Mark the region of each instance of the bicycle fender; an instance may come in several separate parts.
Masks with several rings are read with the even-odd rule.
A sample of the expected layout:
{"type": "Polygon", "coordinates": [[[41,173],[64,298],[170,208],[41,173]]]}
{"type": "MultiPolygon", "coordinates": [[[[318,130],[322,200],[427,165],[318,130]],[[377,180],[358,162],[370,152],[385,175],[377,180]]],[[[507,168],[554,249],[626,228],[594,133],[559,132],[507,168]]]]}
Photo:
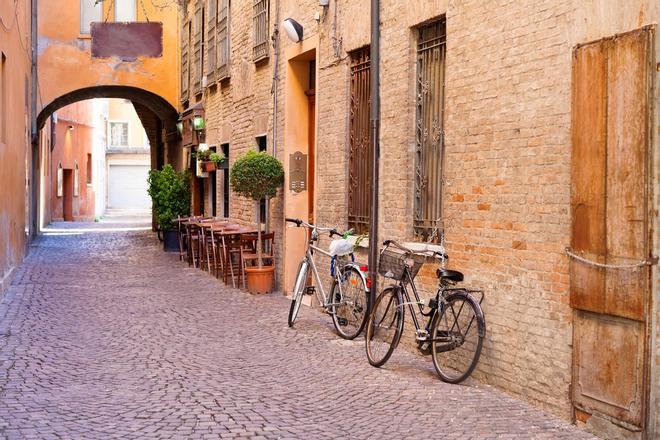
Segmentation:
{"type": "Polygon", "coordinates": [[[360,265],[354,262],[348,262],[350,263],[346,263],[343,267],[345,268],[349,267],[355,269],[359,274],[362,279],[363,283],[365,287],[365,291],[368,292],[370,291],[369,285],[367,282],[367,275],[360,270],[360,265]]]}

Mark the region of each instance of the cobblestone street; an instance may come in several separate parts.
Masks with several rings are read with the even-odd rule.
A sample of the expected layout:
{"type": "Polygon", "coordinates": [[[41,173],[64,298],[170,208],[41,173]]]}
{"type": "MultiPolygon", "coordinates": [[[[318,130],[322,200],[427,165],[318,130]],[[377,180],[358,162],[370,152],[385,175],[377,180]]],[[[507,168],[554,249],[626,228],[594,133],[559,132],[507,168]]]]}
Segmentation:
{"type": "MultiPolygon", "coordinates": [[[[362,339],[350,343],[335,336],[329,317],[304,307],[295,330],[287,327],[288,300],[278,294],[253,296],[228,288],[206,274],[179,262],[176,255],[163,253],[150,231],[87,232],[81,235],[74,229],[57,229],[37,240],[0,305],[0,438],[208,438],[229,437],[272,438],[558,438],[575,439],[592,437],[567,423],[513,399],[500,391],[472,382],[462,386],[443,384],[435,375],[430,360],[399,349],[384,369],[369,367],[362,339]]],[[[96,224],[78,224],[78,228],[104,227],[96,224]]]]}

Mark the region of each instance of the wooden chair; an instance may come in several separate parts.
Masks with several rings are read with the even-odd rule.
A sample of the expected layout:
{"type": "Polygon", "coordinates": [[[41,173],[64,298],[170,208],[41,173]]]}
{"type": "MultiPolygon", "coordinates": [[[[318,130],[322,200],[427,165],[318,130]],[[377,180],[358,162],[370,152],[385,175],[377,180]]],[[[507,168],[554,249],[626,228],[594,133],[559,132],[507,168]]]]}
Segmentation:
{"type": "Polygon", "coordinates": [[[240,283],[243,272],[242,269],[241,246],[240,235],[236,234],[227,234],[225,229],[223,236],[224,240],[225,261],[224,259],[224,282],[228,283],[230,276],[231,278],[233,287],[237,287],[240,283]]]}
{"type": "MultiPolygon", "coordinates": [[[[243,282],[243,287],[246,288],[246,282],[245,269],[249,261],[252,265],[258,265],[258,253],[257,255],[258,238],[257,234],[243,234],[240,236],[241,248],[240,246],[242,267],[241,267],[243,282]]],[[[262,245],[262,260],[266,260],[272,265],[274,261],[274,256],[273,252],[274,246],[274,233],[261,233],[262,245]]]]}

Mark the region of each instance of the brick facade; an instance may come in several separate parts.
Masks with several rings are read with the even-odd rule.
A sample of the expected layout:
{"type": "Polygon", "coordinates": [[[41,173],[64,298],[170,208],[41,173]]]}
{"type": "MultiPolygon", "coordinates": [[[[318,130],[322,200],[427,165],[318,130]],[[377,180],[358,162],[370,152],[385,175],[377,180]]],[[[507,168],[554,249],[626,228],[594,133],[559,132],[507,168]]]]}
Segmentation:
{"type": "MultiPolygon", "coordinates": [[[[445,165],[443,177],[443,202],[450,267],[463,270],[468,284],[485,289],[488,335],[475,377],[569,420],[572,416],[571,395],[573,312],[569,304],[569,260],[563,252],[571,237],[571,56],[574,45],[636,29],[660,20],[660,8],[651,1],[614,2],[606,11],[591,2],[539,0],[525,5],[502,1],[484,2],[479,0],[406,2],[398,0],[382,0],[380,238],[413,241],[413,196],[416,86],[415,71],[416,27],[444,15],[447,23],[447,51],[445,97],[445,165]]],[[[270,3],[271,32],[276,18],[293,17],[304,26],[304,40],[319,37],[317,52],[316,219],[318,224],[346,227],[349,80],[349,52],[369,44],[369,2],[337,0],[324,10],[316,1],[300,2],[282,1],[280,11],[275,11],[275,0],[270,3]]],[[[252,1],[233,1],[231,13],[231,79],[204,90],[208,144],[230,143],[230,163],[254,145],[254,136],[268,132],[269,149],[272,153],[274,52],[266,62],[252,63],[252,1]]],[[[284,34],[280,35],[276,155],[283,162],[289,151],[285,134],[285,107],[286,51],[294,45],[284,34]]],[[[271,202],[272,226],[282,244],[284,208],[282,196],[271,202]]],[[[230,216],[253,219],[252,204],[232,195],[230,216]]],[[[428,266],[417,277],[427,292],[435,291],[432,267],[428,266]]],[[[658,297],[658,269],[653,278],[654,299],[658,297]]],[[[660,381],[653,379],[651,384],[660,395],[660,381]]],[[[656,232],[653,253],[658,254],[659,244],[656,232]]],[[[655,300],[656,320],[660,322],[660,310],[655,300]]],[[[282,283],[282,266],[278,264],[278,280],[282,283]]],[[[655,379],[656,361],[650,364],[655,379]]],[[[278,245],[278,262],[284,251],[278,245]]],[[[653,350],[660,353],[660,341],[653,350]]],[[[291,196],[285,187],[284,199],[291,196]]]]}

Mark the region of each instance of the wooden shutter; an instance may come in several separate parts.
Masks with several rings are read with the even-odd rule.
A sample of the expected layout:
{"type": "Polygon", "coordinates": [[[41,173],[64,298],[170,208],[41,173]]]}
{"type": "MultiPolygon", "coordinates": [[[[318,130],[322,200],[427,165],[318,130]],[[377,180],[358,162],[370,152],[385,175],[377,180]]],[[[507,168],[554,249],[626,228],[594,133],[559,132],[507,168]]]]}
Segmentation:
{"type": "Polygon", "coordinates": [[[269,39],[269,0],[254,0],[253,7],[253,58],[255,62],[262,60],[268,57],[269,39]]]}
{"type": "Polygon", "coordinates": [[[193,55],[194,59],[193,80],[193,90],[195,94],[201,93],[202,85],[202,76],[204,72],[203,65],[203,0],[196,0],[195,4],[194,21],[194,32],[193,55]]]}
{"type": "Polygon", "coordinates": [[[368,47],[351,53],[350,75],[350,111],[349,134],[349,169],[348,192],[348,221],[349,227],[354,229],[358,233],[366,233],[369,227],[370,211],[371,166],[372,156],[370,129],[370,48],[368,47]]]}
{"type": "Polygon", "coordinates": [[[190,58],[189,54],[190,32],[190,20],[184,20],[183,25],[181,48],[181,101],[184,102],[189,100],[190,72],[190,58]]]}
{"type": "Polygon", "coordinates": [[[229,36],[230,26],[230,9],[229,0],[219,0],[218,8],[219,7],[218,13],[217,26],[218,33],[217,40],[217,79],[222,80],[230,77],[230,40],[229,36]]]}
{"type": "Polygon", "coordinates": [[[207,67],[206,71],[207,79],[207,84],[210,85],[215,82],[216,66],[216,58],[215,53],[216,49],[217,27],[216,29],[217,22],[218,4],[218,0],[208,0],[207,17],[207,27],[206,31],[207,37],[207,67]]]}
{"type": "MultiPolygon", "coordinates": [[[[648,68],[650,45],[648,32],[638,31],[580,47],[574,52],[573,93],[572,209],[573,219],[571,248],[586,258],[601,263],[623,265],[648,259],[650,255],[650,239],[648,213],[649,124],[648,119],[649,89],[648,68]]],[[[574,308],[642,321],[648,300],[644,294],[650,275],[648,266],[633,270],[604,269],[572,260],[571,304],[574,308]]]]}

